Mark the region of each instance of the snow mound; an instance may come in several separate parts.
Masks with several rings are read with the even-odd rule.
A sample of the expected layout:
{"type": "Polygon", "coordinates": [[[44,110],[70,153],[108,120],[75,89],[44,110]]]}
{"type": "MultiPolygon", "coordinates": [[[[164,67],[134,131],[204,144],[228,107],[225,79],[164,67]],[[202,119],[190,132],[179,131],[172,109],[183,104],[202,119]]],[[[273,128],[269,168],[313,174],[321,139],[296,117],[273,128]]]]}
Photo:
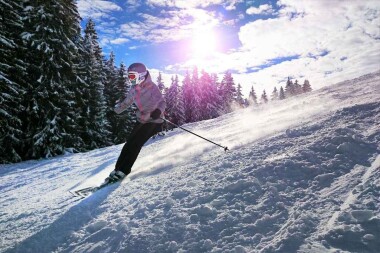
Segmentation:
{"type": "Polygon", "coordinates": [[[25,162],[13,165],[0,165],[0,210],[0,252],[9,252],[338,252],[378,252],[380,246],[380,71],[313,92],[306,96],[276,102],[264,107],[241,110],[213,120],[185,125],[188,129],[228,146],[232,150],[226,153],[221,149],[179,130],[170,131],[166,137],[151,140],[143,149],[131,175],[119,185],[112,185],[81,201],[74,200],[67,190],[99,182],[111,171],[121,149],[121,145],[81,154],[68,155],[52,159],[25,162]]]}

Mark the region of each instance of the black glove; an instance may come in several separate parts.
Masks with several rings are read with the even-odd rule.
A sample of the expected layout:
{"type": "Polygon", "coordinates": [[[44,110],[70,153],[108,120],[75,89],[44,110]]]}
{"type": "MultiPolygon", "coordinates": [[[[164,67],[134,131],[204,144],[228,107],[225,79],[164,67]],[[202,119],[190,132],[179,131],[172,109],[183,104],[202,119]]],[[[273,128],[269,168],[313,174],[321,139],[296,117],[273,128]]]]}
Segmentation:
{"type": "Polygon", "coordinates": [[[160,118],[161,113],[160,109],[156,108],[158,109],[155,109],[152,113],[151,111],[150,117],[155,120],[160,118]]]}

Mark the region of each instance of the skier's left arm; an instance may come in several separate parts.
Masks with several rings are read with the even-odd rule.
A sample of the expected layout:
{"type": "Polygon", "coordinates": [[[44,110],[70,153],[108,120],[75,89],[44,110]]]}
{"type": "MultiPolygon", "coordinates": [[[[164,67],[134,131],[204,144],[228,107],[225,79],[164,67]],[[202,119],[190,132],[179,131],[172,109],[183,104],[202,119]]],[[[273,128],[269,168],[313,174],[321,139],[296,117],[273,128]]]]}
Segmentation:
{"type": "Polygon", "coordinates": [[[165,109],[166,109],[166,103],[161,93],[156,85],[155,86],[155,91],[156,95],[158,98],[158,100],[156,108],[151,114],[151,118],[156,119],[160,118],[158,117],[163,117],[165,109]]]}

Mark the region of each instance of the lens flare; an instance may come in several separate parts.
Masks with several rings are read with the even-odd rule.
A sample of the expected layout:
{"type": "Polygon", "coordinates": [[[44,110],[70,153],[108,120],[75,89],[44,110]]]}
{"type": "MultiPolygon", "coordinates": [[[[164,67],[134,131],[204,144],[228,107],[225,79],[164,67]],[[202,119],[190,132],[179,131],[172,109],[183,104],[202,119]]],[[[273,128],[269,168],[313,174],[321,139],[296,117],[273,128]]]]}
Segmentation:
{"type": "Polygon", "coordinates": [[[194,57],[199,59],[206,58],[210,56],[215,52],[216,48],[216,43],[215,36],[212,30],[204,29],[200,29],[195,32],[192,39],[192,49],[194,57]]]}

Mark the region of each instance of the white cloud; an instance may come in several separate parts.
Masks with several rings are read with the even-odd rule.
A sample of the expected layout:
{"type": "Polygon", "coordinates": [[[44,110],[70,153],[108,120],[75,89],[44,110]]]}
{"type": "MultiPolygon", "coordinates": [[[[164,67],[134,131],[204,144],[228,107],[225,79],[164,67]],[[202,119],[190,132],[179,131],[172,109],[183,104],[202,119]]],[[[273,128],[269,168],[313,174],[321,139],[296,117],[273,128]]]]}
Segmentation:
{"type": "Polygon", "coordinates": [[[77,3],[79,13],[82,18],[90,18],[90,17],[94,19],[106,18],[110,18],[111,17],[108,13],[115,11],[121,11],[122,9],[121,7],[114,3],[110,1],[100,0],[78,0],[77,3]]]}
{"type": "MultiPolygon", "coordinates": [[[[242,84],[246,95],[254,82],[259,90],[268,87],[267,92],[272,90],[274,86],[289,75],[308,78],[315,88],[319,87],[380,69],[380,1],[349,1],[327,0],[314,1],[304,0],[281,0],[277,3],[281,6],[278,17],[265,20],[256,20],[246,24],[240,28],[239,37],[242,46],[226,54],[218,54],[203,63],[215,71],[216,65],[219,73],[231,69],[240,72],[234,75],[235,79],[242,84]],[[275,60],[291,56],[293,60],[282,62],[275,60]],[[273,65],[261,70],[262,66],[269,63],[273,65]],[[254,73],[248,73],[253,69],[260,70],[254,73]]],[[[191,65],[190,61],[182,66],[191,65]]]]}
{"type": "Polygon", "coordinates": [[[190,37],[194,31],[200,28],[216,26],[220,21],[210,13],[201,9],[187,9],[185,10],[180,10],[162,11],[161,15],[139,14],[143,21],[134,21],[121,25],[122,34],[127,37],[137,40],[153,42],[160,43],[158,42],[174,41],[190,37]]]}
{"type": "Polygon", "coordinates": [[[243,0],[228,0],[230,1],[225,1],[224,5],[226,10],[231,11],[231,10],[235,10],[236,9],[236,5],[239,3],[241,3],[245,1],[243,0]]]}
{"type": "Polygon", "coordinates": [[[225,10],[229,11],[236,10],[236,5],[240,3],[244,3],[244,0],[150,0],[146,1],[147,6],[158,7],[175,7],[180,9],[184,9],[205,8],[210,6],[214,6],[218,5],[222,6],[225,10]]]}
{"type": "Polygon", "coordinates": [[[127,48],[130,50],[135,50],[139,48],[139,46],[131,46],[127,48]]]}
{"type": "Polygon", "coordinates": [[[129,40],[130,39],[124,38],[116,38],[118,39],[114,39],[109,42],[112,44],[116,44],[118,45],[127,43],[129,40]]]}
{"type": "Polygon", "coordinates": [[[174,7],[182,9],[201,8],[203,8],[214,5],[222,5],[227,10],[235,10],[238,3],[241,3],[245,1],[243,0],[190,0],[192,1],[186,0],[149,0],[145,2],[150,6],[163,7],[174,7]]]}
{"type": "Polygon", "coordinates": [[[267,4],[263,4],[265,5],[261,5],[257,8],[255,7],[251,7],[246,10],[246,13],[249,15],[266,14],[270,14],[274,12],[274,11],[271,5],[267,4]]]}

